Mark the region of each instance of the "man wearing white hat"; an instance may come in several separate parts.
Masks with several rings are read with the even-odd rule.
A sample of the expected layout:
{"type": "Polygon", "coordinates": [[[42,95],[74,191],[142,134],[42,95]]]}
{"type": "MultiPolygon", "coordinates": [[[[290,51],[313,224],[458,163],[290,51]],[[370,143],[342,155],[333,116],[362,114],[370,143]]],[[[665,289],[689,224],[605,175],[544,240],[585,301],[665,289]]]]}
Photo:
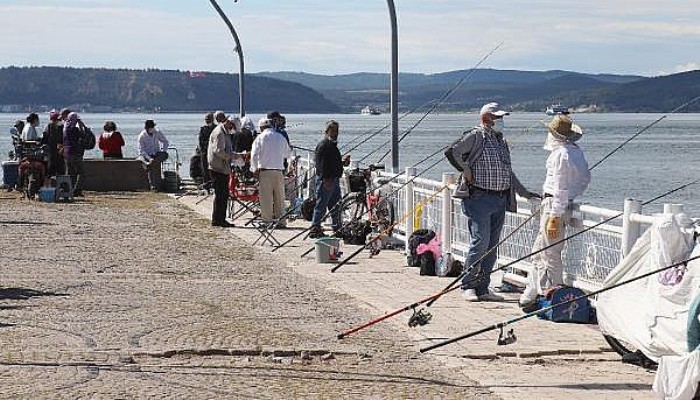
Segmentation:
{"type": "MultiPolygon", "coordinates": [[[[581,137],[583,133],[580,127],[574,124],[568,116],[558,115],[548,124],[548,135],[544,148],[551,152],[546,162],[546,178],[543,186],[540,231],[535,243],[535,251],[544,248],[560,241],[564,238],[567,225],[571,225],[573,200],[584,193],[588,186],[590,179],[588,164],[581,149],[576,143],[581,137]]],[[[536,267],[530,274],[529,281],[519,301],[521,307],[528,312],[535,306],[537,296],[553,285],[563,284],[563,268],[561,254],[565,243],[560,243],[539,253],[534,260],[536,267]]]]}
{"type": "Polygon", "coordinates": [[[503,117],[510,114],[501,109],[498,103],[492,102],[483,106],[480,111],[480,125],[465,133],[462,138],[453,144],[446,153],[451,164],[461,172],[460,180],[453,196],[462,199],[462,211],[468,218],[468,227],[470,234],[470,248],[465,261],[466,268],[470,268],[462,280],[463,297],[469,301],[503,301],[503,297],[496,294],[489,288],[490,275],[497,258],[497,250],[493,248],[498,244],[505,219],[505,211],[517,211],[515,192],[529,199],[537,196],[522,185],[512,171],[509,148],[503,137],[503,117]]]}
{"type": "Polygon", "coordinates": [[[284,163],[290,154],[290,148],[288,143],[282,135],[275,129],[272,121],[265,117],[258,122],[261,132],[254,140],[251,151],[251,172],[256,173],[259,179],[260,212],[262,220],[266,223],[276,222],[277,227],[286,227],[286,221],[282,219],[285,203],[284,178],[285,168],[284,163]]]}

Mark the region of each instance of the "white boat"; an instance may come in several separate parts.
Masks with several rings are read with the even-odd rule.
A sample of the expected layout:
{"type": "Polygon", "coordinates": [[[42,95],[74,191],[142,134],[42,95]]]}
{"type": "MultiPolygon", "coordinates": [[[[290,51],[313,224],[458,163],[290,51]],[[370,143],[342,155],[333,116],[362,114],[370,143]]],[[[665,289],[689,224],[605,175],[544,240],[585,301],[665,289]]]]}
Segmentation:
{"type": "Polygon", "coordinates": [[[364,115],[380,115],[381,113],[379,110],[373,107],[368,105],[361,110],[361,114],[364,115]]]}
{"type": "Polygon", "coordinates": [[[569,114],[569,112],[568,107],[564,106],[559,103],[558,104],[554,104],[547,107],[546,111],[545,111],[547,115],[549,115],[569,114]]]}

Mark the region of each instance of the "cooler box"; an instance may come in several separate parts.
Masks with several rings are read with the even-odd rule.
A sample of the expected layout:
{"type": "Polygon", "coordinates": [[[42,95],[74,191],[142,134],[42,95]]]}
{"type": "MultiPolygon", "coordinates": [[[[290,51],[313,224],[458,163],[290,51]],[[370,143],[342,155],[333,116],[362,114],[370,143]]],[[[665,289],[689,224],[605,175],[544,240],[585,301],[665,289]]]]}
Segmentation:
{"type": "Polygon", "coordinates": [[[19,184],[19,161],[6,161],[2,163],[2,180],[4,188],[13,188],[19,184]]]}
{"type": "Polygon", "coordinates": [[[40,198],[42,202],[46,202],[51,203],[55,202],[56,198],[56,188],[50,187],[44,187],[40,189],[40,198]]]}

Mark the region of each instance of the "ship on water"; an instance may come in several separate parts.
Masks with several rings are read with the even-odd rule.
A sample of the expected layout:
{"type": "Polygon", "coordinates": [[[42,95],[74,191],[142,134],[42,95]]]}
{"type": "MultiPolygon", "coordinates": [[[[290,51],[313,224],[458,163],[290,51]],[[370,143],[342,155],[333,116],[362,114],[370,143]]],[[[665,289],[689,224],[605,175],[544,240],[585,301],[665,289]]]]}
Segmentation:
{"type": "Polygon", "coordinates": [[[548,115],[554,115],[569,114],[569,108],[559,103],[555,104],[554,104],[547,107],[545,113],[548,115]]]}
{"type": "Polygon", "coordinates": [[[362,115],[380,115],[381,113],[378,109],[372,106],[368,105],[362,109],[361,112],[362,115]]]}

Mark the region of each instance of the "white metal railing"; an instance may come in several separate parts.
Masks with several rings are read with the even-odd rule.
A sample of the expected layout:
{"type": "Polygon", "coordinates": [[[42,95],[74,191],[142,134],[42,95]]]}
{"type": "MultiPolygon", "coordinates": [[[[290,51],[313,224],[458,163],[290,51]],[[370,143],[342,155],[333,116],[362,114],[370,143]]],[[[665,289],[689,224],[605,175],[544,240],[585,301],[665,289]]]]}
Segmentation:
{"type": "MultiPolygon", "coordinates": [[[[616,266],[643,232],[653,221],[651,215],[643,215],[641,201],[627,200],[624,205],[624,212],[587,205],[579,205],[574,209],[575,216],[582,222],[577,229],[568,228],[567,236],[611,218],[619,217],[568,240],[565,244],[562,256],[565,267],[565,282],[588,291],[599,287],[612,269],[616,266]]],[[[432,229],[442,235],[443,251],[451,253],[454,258],[464,261],[469,248],[469,234],[467,220],[461,210],[461,201],[451,197],[450,192],[454,188],[455,174],[444,172],[442,182],[417,177],[412,179],[416,171],[408,168],[404,174],[398,176],[383,188],[382,192],[389,195],[394,206],[397,219],[408,214],[412,209],[416,219],[416,206],[421,203],[421,211],[419,216],[420,228],[432,229]],[[450,185],[427,203],[426,200],[446,185],[450,185]]],[[[503,265],[531,254],[539,229],[540,218],[536,216],[529,221],[502,244],[498,248],[498,264],[503,265]]],[[[539,202],[533,203],[518,197],[518,212],[506,214],[502,237],[508,235],[539,208],[539,202]]],[[[504,279],[517,285],[524,285],[528,274],[532,267],[532,260],[526,259],[509,267],[504,279]]],[[[393,232],[394,238],[405,244],[413,229],[413,217],[398,221],[393,232]]],[[[299,177],[310,171],[311,160],[307,158],[298,163],[299,177]]],[[[665,205],[664,212],[682,212],[682,205],[665,205]]],[[[388,178],[396,175],[378,170],[377,176],[388,178]]]]}

